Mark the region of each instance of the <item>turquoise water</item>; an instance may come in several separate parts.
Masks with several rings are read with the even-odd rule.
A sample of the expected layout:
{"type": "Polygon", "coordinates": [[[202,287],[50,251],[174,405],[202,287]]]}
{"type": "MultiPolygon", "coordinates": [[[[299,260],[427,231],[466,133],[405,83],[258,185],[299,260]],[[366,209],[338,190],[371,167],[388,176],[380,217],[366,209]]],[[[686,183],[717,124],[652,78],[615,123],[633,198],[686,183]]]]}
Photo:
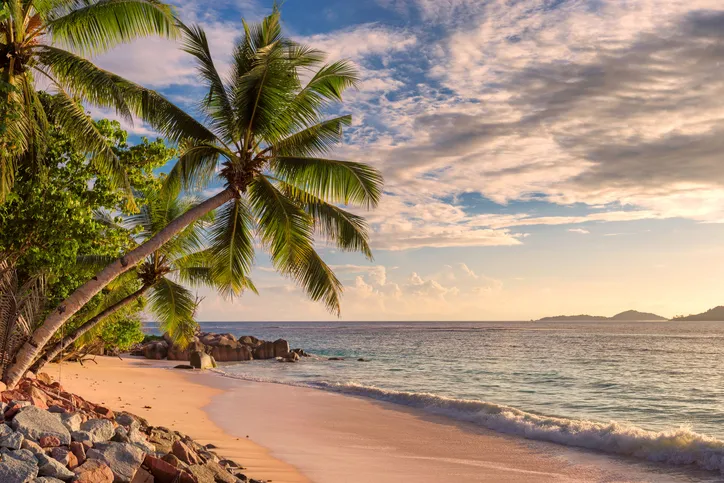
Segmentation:
{"type": "Polygon", "coordinates": [[[274,323],[202,323],[202,331],[248,335],[270,340],[281,338],[318,356],[291,365],[273,361],[259,361],[222,366],[221,371],[232,377],[307,386],[385,400],[526,437],[677,464],[689,464],[718,471],[724,467],[724,322],[638,323],[587,322],[571,323],[274,323]],[[344,357],[345,361],[327,361],[329,356],[344,357]]]}

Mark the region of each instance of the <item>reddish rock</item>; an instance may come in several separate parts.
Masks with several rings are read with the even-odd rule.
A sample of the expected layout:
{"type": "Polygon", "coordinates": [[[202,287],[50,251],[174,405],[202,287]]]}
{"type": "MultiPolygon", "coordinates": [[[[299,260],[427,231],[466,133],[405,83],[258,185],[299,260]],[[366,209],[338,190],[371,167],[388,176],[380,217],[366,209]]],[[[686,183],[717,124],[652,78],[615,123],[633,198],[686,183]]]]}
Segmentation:
{"type": "Polygon", "coordinates": [[[72,470],[76,468],[79,464],[78,459],[72,452],[64,448],[60,447],[54,447],[51,452],[51,456],[65,466],[72,470]]]}
{"type": "Polygon", "coordinates": [[[48,409],[47,403],[48,399],[47,395],[41,390],[34,386],[30,386],[27,393],[29,397],[32,404],[42,409],[48,409]]]}
{"type": "Polygon", "coordinates": [[[82,465],[74,469],[76,476],[75,483],[113,483],[114,479],[113,471],[107,465],[99,460],[88,460],[82,465]]]}
{"type": "Polygon", "coordinates": [[[108,408],[101,406],[96,406],[95,408],[95,412],[100,415],[106,418],[110,419],[114,419],[115,417],[113,411],[108,408]]]}
{"type": "Polygon", "coordinates": [[[182,463],[174,454],[170,453],[169,453],[162,456],[162,460],[170,464],[176,468],[180,468],[182,467],[182,463]]]}
{"type": "Polygon", "coordinates": [[[175,441],[172,446],[172,453],[183,462],[190,465],[194,465],[200,462],[198,455],[190,448],[186,444],[181,441],[175,441]]]}
{"type": "Polygon", "coordinates": [[[52,448],[60,446],[61,443],[58,437],[54,436],[44,436],[40,438],[39,443],[41,447],[46,448],[52,448]]]}
{"type": "Polygon", "coordinates": [[[273,357],[284,357],[290,350],[289,343],[283,339],[279,339],[273,342],[274,352],[273,357]]]}
{"type": "Polygon", "coordinates": [[[154,483],[154,478],[149,472],[142,468],[139,469],[134,476],[130,483],[154,483]]]}
{"type": "Polygon", "coordinates": [[[86,453],[85,448],[83,444],[79,442],[70,442],[70,450],[74,455],[77,458],[78,464],[83,464],[86,460],[86,453]]]}
{"type": "Polygon", "coordinates": [[[165,461],[147,454],[144,460],[144,465],[154,477],[156,483],[197,483],[196,479],[184,471],[181,471],[165,461]]]}
{"type": "Polygon", "coordinates": [[[19,391],[15,390],[7,390],[0,393],[0,397],[2,400],[2,402],[8,403],[14,400],[28,400],[28,397],[23,393],[19,391]]]}

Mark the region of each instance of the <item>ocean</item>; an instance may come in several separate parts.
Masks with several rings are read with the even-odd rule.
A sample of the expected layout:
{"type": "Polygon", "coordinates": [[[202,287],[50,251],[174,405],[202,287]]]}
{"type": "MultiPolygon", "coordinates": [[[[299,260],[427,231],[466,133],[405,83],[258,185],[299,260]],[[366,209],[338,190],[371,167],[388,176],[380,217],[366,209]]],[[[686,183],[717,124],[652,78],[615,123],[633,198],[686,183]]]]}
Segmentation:
{"type": "MultiPolygon", "coordinates": [[[[310,387],[391,402],[478,425],[507,434],[676,465],[686,465],[724,473],[724,322],[581,322],[569,323],[529,322],[289,323],[225,323],[201,322],[202,331],[254,336],[268,340],[282,338],[314,355],[295,364],[259,361],[222,365],[218,370],[229,377],[310,387]],[[327,361],[327,357],[345,358],[341,361],[327,361]]],[[[146,331],[158,334],[157,324],[148,323],[146,331]]]]}

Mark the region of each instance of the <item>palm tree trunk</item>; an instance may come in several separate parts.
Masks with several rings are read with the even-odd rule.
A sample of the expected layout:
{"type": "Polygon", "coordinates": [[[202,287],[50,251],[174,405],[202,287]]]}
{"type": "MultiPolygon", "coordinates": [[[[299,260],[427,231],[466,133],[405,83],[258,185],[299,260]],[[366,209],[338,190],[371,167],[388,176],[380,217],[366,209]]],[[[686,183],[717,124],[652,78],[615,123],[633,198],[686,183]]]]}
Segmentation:
{"type": "Polygon", "coordinates": [[[102,270],[93,278],[77,289],[54,310],[48,315],[41,326],[35,330],[31,338],[21,348],[18,352],[15,363],[5,372],[4,381],[9,388],[14,388],[19,381],[35,360],[40,351],[60,328],[66,322],[109,283],[117,277],[135,266],[152,253],[156,251],[191,223],[214,210],[237,196],[236,190],[229,187],[178,217],[146,242],[109,265],[102,270]]]}
{"type": "Polygon", "coordinates": [[[54,360],[63,349],[67,347],[88,332],[97,326],[109,316],[117,312],[142,297],[152,286],[150,285],[144,285],[141,289],[126,297],[115,304],[107,308],[97,315],[87,321],[79,327],[72,333],[66,336],[60,341],[53,345],[34,363],[31,369],[37,373],[45,364],[54,360]]]}

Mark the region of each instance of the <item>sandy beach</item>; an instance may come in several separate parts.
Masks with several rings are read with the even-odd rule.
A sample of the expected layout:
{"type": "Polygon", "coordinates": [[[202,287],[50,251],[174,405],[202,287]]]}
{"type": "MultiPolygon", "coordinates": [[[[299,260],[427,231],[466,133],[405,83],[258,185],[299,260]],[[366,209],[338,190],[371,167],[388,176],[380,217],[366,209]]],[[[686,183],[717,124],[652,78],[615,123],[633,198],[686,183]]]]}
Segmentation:
{"type": "Polygon", "coordinates": [[[666,467],[631,461],[503,435],[442,417],[435,417],[396,405],[304,388],[236,380],[213,373],[188,372],[171,369],[173,362],[97,357],[98,363],[51,365],[47,371],[68,390],[117,410],[126,410],[147,418],[151,424],[169,427],[188,434],[203,444],[213,443],[221,455],[232,458],[247,467],[250,477],[286,483],[311,481],[325,483],[448,481],[463,482],[497,481],[514,482],[676,482],[691,481],[686,473],[666,467]]]}

